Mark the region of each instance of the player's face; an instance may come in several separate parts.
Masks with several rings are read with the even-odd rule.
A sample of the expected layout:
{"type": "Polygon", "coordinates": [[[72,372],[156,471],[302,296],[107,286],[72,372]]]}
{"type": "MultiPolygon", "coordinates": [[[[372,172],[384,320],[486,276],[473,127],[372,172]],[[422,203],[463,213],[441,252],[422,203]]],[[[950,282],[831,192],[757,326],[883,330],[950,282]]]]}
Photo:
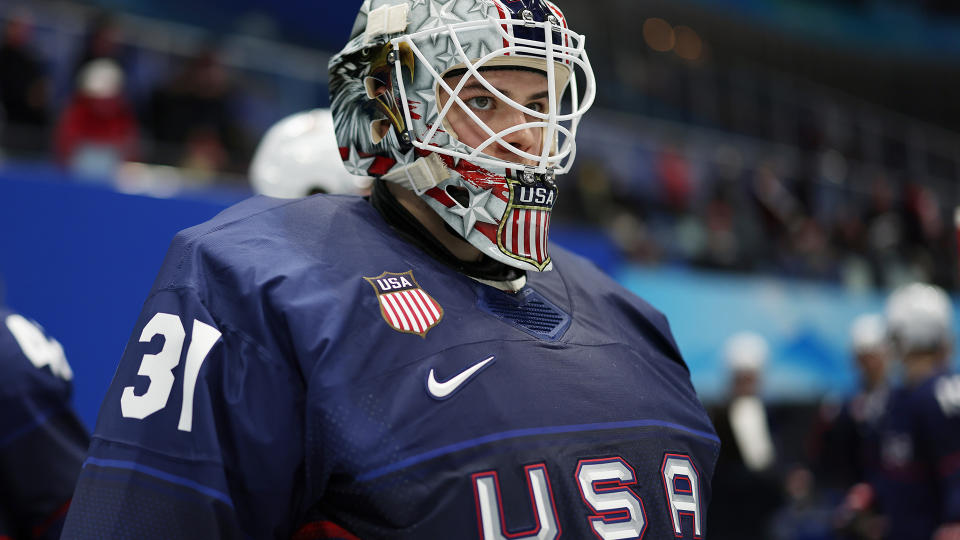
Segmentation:
{"type": "MultiPolygon", "coordinates": [[[[445,82],[452,88],[457,86],[463,77],[470,77],[459,95],[474,114],[496,133],[517,125],[538,120],[530,116],[497,98],[469,73],[446,78],[445,82]]],[[[495,88],[511,99],[538,112],[546,112],[548,108],[548,83],[545,75],[530,71],[508,70],[489,70],[482,73],[483,77],[495,88]]],[[[447,120],[461,142],[476,149],[490,137],[459,105],[454,104],[447,115],[447,120]]],[[[535,127],[515,131],[502,137],[504,141],[523,151],[537,155],[541,153],[543,146],[543,128],[535,127]]],[[[488,155],[508,161],[520,162],[526,165],[536,165],[535,161],[521,158],[500,143],[493,143],[483,151],[488,155]]],[[[439,102],[441,110],[449,98],[449,94],[440,88],[439,102]]]]}
{"type": "Polygon", "coordinates": [[[856,357],[858,365],[864,377],[871,383],[879,381],[885,378],[886,374],[886,356],[881,352],[877,351],[861,352],[856,357]]]}

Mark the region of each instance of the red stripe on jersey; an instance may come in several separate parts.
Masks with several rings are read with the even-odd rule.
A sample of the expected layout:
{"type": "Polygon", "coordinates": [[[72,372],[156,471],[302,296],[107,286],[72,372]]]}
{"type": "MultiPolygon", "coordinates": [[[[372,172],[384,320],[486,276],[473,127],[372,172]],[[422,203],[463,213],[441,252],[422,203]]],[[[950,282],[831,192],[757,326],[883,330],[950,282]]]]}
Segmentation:
{"type": "Polygon", "coordinates": [[[331,521],[310,522],[301,528],[293,535],[291,540],[328,540],[332,539],[347,540],[360,540],[359,538],[331,521]]]}
{"type": "Polygon", "coordinates": [[[416,306],[423,317],[425,325],[425,328],[429,328],[435,319],[432,315],[428,302],[425,302],[421,294],[419,289],[409,290],[408,293],[412,303],[416,306]]]}
{"type": "Polygon", "coordinates": [[[388,301],[381,295],[379,301],[384,314],[388,321],[393,327],[398,328],[400,327],[399,319],[394,312],[388,301]]]}
{"type": "Polygon", "coordinates": [[[411,331],[412,328],[399,304],[391,293],[383,296],[384,297],[400,320],[400,324],[397,328],[406,331],[411,331]]]}
{"type": "Polygon", "coordinates": [[[433,321],[435,322],[439,320],[441,316],[440,311],[440,305],[422,290],[417,289],[417,293],[419,294],[421,298],[428,306],[432,313],[434,318],[433,321]]]}
{"type": "Polygon", "coordinates": [[[418,324],[419,332],[425,332],[429,326],[424,313],[425,308],[423,308],[418,304],[411,291],[404,291],[399,293],[410,310],[413,314],[418,324]]]}
{"type": "Polygon", "coordinates": [[[958,452],[942,457],[939,463],[939,471],[942,477],[950,476],[960,470],[960,452],[958,452]]]}
{"type": "MultiPolygon", "coordinates": [[[[33,537],[37,538],[41,537],[56,523],[60,522],[65,516],[70,506],[71,500],[68,500],[47,517],[42,523],[34,527],[32,531],[33,537]]],[[[7,537],[0,536],[0,540],[2,540],[7,537]]]]}
{"type": "Polygon", "coordinates": [[[425,331],[421,327],[413,310],[406,300],[402,293],[398,293],[391,295],[391,299],[397,303],[403,311],[408,321],[409,325],[408,329],[419,333],[425,331]]]}

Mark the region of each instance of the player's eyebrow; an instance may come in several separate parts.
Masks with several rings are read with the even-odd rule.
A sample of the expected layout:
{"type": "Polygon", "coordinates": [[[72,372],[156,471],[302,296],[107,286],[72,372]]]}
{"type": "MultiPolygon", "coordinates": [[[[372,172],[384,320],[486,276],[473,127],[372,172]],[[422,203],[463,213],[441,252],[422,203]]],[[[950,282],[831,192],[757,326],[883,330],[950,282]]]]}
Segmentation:
{"type": "MultiPolygon", "coordinates": [[[[461,91],[466,90],[470,90],[485,91],[489,92],[488,88],[478,81],[474,81],[465,85],[461,91]]],[[[532,95],[527,98],[528,101],[533,101],[549,97],[549,91],[546,90],[532,95]]],[[[515,101],[516,99],[509,90],[493,87],[507,97],[515,101]]]]}

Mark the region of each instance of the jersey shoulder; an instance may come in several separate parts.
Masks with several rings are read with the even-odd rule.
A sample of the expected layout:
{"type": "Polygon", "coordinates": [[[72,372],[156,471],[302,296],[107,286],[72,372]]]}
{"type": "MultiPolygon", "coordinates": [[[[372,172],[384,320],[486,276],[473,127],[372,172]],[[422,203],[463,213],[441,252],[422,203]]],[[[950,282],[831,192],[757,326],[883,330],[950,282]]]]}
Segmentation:
{"type": "Polygon", "coordinates": [[[559,247],[551,246],[551,255],[554,259],[555,267],[571,297],[571,301],[579,315],[607,321],[614,327],[625,324],[632,330],[639,331],[652,341],[672,359],[687,368],[674,338],[668,320],[664,314],[646,301],[624,287],[586,258],[559,247]]]}
{"type": "Polygon", "coordinates": [[[0,397],[27,393],[44,392],[68,395],[73,374],[60,343],[48,335],[38,323],[6,308],[0,308],[0,382],[0,397]]]}
{"type": "Polygon", "coordinates": [[[347,262],[358,259],[370,251],[364,247],[382,241],[392,234],[370,205],[361,197],[338,195],[318,195],[308,198],[292,200],[277,199],[261,196],[251,198],[225,210],[207,222],[181,231],[173,240],[154,287],[154,291],[186,287],[202,292],[210,288],[229,287],[233,293],[254,292],[271,283],[317,270],[334,273],[348,267],[347,262]]]}
{"type": "Polygon", "coordinates": [[[912,394],[912,403],[917,413],[926,417],[953,423],[960,425],[960,374],[945,372],[933,377],[921,384],[912,394]]]}
{"type": "Polygon", "coordinates": [[[254,266],[258,265],[272,267],[286,260],[293,251],[314,256],[330,255],[336,252],[338,243],[343,243],[345,233],[350,232],[352,237],[383,234],[382,227],[378,228],[375,210],[361,197],[338,195],[317,195],[309,198],[291,200],[257,196],[232,206],[206,222],[184,230],[176,235],[171,245],[168,256],[176,257],[178,269],[207,264],[254,266]]]}
{"type": "Polygon", "coordinates": [[[144,327],[155,312],[204,314],[203,320],[224,332],[228,329],[259,344],[289,344],[288,328],[277,322],[287,320],[298,307],[310,306],[311,319],[318,327],[333,324],[350,314],[341,308],[348,304],[349,291],[342,290],[344,282],[355,277],[361,266],[397,268],[395,261],[416,257],[366,200],[358,196],[335,195],[317,195],[303,199],[287,200],[257,196],[230,207],[208,221],[180,232],[173,240],[150,293],[138,328],[144,327]]]}

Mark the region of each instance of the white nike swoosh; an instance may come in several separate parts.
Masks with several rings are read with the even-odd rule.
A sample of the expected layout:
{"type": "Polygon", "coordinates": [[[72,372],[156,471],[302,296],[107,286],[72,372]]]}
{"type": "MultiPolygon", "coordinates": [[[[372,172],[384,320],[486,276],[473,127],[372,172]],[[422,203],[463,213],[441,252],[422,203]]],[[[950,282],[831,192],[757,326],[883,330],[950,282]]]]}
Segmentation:
{"type": "Polygon", "coordinates": [[[431,369],[428,375],[427,382],[427,388],[428,392],[433,398],[441,400],[448,398],[464,384],[481,370],[494,361],[495,356],[491,355],[490,357],[472,366],[446,381],[442,382],[437,381],[434,369],[431,369]]]}

